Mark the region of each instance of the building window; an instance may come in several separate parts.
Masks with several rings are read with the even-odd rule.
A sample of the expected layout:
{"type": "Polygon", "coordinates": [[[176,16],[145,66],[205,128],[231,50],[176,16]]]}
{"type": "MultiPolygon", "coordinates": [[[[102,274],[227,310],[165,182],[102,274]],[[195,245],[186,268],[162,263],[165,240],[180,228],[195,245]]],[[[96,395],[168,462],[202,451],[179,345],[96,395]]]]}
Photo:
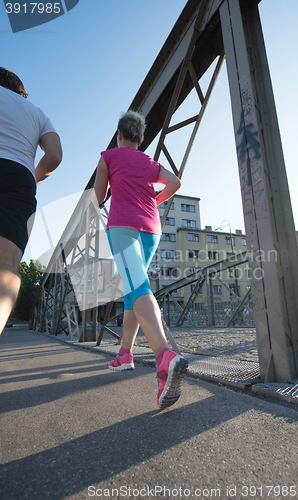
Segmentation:
{"type": "MultiPolygon", "coordinates": [[[[241,296],[240,289],[240,287],[238,283],[236,288],[236,283],[231,283],[230,282],[229,287],[237,296],[237,287],[238,289],[238,296],[241,296]]],[[[233,296],[233,295],[231,292],[230,295],[231,299],[233,296]]]]}
{"type": "Polygon", "coordinates": [[[218,252],[210,251],[208,251],[208,259],[211,260],[219,260],[219,256],[218,252]]]}
{"type": "MultiPolygon", "coordinates": [[[[226,244],[231,245],[231,238],[230,236],[226,236],[225,238],[225,242],[226,244]]],[[[236,238],[232,237],[232,245],[235,245],[235,239],[236,238]]]]}
{"type": "Polygon", "coordinates": [[[195,213],[195,205],[181,204],[181,209],[182,211],[195,213]]]}
{"type": "Polygon", "coordinates": [[[204,311],[205,309],[204,303],[194,303],[193,306],[193,310],[197,312],[198,311],[204,311]]]}
{"type": "Polygon", "coordinates": [[[216,235],[207,235],[207,243],[218,243],[218,236],[216,235]]]}
{"type": "Polygon", "coordinates": [[[199,251],[197,250],[189,250],[188,253],[188,257],[194,259],[198,259],[199,257],[199,251]]]}
{"type": "MultiPolygon", "coordinates": [[[[168,217],[167,219],[166,217],[165,225],[169,225],[174,226],[175,224],[175,218],[168,217]]],[[[162,220],[162,216],[161,215],[160,220],[162,220]]]]}
{"type": "Polygon", "coordinates": [[[220,285],[214,285],[212,286],[213,292],[213,294],[222,294],[222,286],[220,285]]]}
{"type": "Polygon", "coordinates": [[[195,228],[196,226],[196,222],[197,221],[193,220],[182,219],[182,226],[184,227],[188,227],[195,228]]]}
{"type": "Polygon", "coordinates": [[[175,258],[175,250],[161,250],[160,252],[161,258],[166,258],[171,259],[175,258]]]}
{"type": "MultiPolygon", "coordinates": [[[[159,208],[163,208],[163,209],[167,207],[168,203],[168,201],[166,201],[164,202],[159,205],[159,208]]],[[[170,210],[174,210],[174,202],[172,202],[171,205],[170,210]]]]}
{"type": "Polygon", "coordinates": [[[163,241],[168,241],[175,242],[176,240],[176,235],[171,233],[163,233],[161,236],[160,240],[163,241]]]}
{"type": "MultiPolygon", "coordinates": [[[[203,290],[201,286],[200,288],[197,292],[198,294],[202,294],[203,292],[203,290]]],[[[195,289],[196,285],[191,285],[191,291],[192,293],[195,289]]]]}
{"type": "Polygon", "coordinates": [[[171,277],[175,277],[179,276],[179,269],[175,268],[168,267],[165,267],[161,268],[161,275],[164,276],[171,277]]]}
{"type": "Polygon", "coordinates": [[[188,241],[194,241],[198,242],[199,240],[199,234],[192,233],[188,233],[188,241]]]}
{"type": "Polygon", "coordinates": [[[246,238],[242,238],[242,245],[245,246],[246,246],[246,238]]]}
{"type": "Polygon", "coordinates": [[[240,273],[239,269],[233,268],[231,269],[229,269],[229,277],[233,278],[234,277],[238,278],[240,277],[240,273]]]}

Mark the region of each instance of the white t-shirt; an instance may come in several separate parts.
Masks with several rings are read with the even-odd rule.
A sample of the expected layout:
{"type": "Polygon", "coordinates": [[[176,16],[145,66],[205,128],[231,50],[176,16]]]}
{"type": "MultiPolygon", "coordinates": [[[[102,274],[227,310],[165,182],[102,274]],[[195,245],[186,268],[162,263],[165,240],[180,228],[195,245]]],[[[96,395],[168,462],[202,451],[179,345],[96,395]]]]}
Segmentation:
{"type": "Polygon", "coordinates": [[[41,137],[48,132],[56,132],[52,124],[42,110],[20,95],[10,90],[0,86],[0,158],[7,159],[18,163],[28,168],[34,176],[34,161],[38,145],[41,137]]]}

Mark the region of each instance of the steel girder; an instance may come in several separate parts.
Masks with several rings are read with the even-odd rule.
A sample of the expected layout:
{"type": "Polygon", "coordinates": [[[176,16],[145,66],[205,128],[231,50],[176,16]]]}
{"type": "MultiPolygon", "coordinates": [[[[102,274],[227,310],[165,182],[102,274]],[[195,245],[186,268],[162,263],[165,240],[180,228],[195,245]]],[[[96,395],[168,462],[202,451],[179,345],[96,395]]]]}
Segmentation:
{"type": "MultiPolygon", "coordinates": [[[[272,88],[258,11],[258,0],[189,0],[129,108],[145,114],[147,125],[146,137],[140,149],[145,150],[160,132],[155,159],[163,152],[172,170],[181,178],[185,169],[186,163],[223,60],[226,56],[231,97],[241,190],[252,280],[251,289],[257,335],[261,378],[265,380],[289,381],[298,376],[298,319],[297,315],[298,283],[297,249],[293,219],[272,88]],[[194,126],[181,164],[177,165],[165,143],[166,136],[192,122],[194,126]],[[198,113],[181,123],[171,124],[172,116],[192,90],[196,90],[200,106],[198,113]],[[200,78],[217,58],[217,64],[205,97],[200,89],[200,78]],[[272,260],[272,250],[276,258],[272,260]]],[[[81,223],[86,211],[91,210],[88,190],[92,188],[95,177],[94,171],[61,239],[66,257],[70,255],[77,243],[90,229],[90,223],[81,223]]],[[[81,250],[81,257],[95,269],[96,254],[90,259],[89,251],[91,243],[86,235],[84,246],[81,250]]],[[[57,246],[52,257],[48,273],[44,276],[45,283],[53,271],[61,250],[57,246]]],[[[116,133],[107,147],[116,147],[116,133]]],[[[88,294],[88,280],[85,276],[85,294],[88,294]]],[[[86,327],[86,318],[83,318],[83,332],[86,327]]]]}
{"type": "Polygon", "coordinates": [[[298,375],[298,276],[297,245],[289,192],[271,81],[256,0],[249,1],[225,0],[220,7],[220,15],[230,88],[239,172],[248,250],[250,254],[250,265],[252,272],[251,288],[257,336],[261,378],[265,380],[289,382],[298,375]]]}

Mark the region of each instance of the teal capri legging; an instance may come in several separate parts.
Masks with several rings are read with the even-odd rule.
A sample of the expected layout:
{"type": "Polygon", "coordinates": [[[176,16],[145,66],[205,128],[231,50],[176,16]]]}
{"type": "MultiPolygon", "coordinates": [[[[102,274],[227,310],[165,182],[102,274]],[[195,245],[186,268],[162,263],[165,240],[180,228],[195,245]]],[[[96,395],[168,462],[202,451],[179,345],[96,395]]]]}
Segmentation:
{"type": "Polygon", "coordinates": [[[147,294],[152,294],[149,279],[147,274],[147,270],[159,243],[160,235],[145,232],[123,227],[114,227],[107,230],[108,239],[112,253],[120,275],[123,281],[124,306],[124,310],[133,310],[133,305],[135,301],[139,296],[147,294]]]}

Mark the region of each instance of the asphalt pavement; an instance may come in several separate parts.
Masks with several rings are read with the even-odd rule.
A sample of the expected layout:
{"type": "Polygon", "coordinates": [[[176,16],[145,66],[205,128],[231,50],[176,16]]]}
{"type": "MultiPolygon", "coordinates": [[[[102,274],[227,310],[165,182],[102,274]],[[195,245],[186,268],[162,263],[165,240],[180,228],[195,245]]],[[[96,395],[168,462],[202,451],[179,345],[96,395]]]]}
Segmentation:
{"type": "Polygon", "coordinates": [[[49,500],[104,498],[136,499],[147,498],[237,498],[298,498],[298,406],[278,399],[195,378],[191,375],[184,378],[181,397],[175,405],[163,411],[158,410],[156,402],[157,391],[156,372],[151,362],[141,362],[142,353],[134,371],[115,372],[108,369],[111,353],[98,350],[83,349],[72,343],[59,342],[54,338],[30,331],[21,326],[5,329],[0,339],[1,384],[0,401],[1,418],[0,427],[1,437],[0,500],[49,500]]]}

